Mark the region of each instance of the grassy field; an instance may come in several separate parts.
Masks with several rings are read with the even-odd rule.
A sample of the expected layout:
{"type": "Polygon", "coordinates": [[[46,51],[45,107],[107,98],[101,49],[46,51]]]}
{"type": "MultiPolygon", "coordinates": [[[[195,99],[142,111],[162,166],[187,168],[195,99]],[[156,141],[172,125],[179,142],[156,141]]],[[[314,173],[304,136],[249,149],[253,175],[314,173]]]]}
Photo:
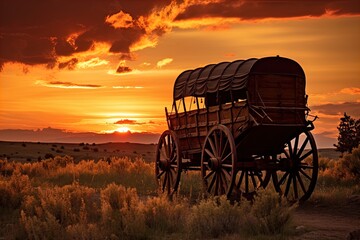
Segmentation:
{"type": "MultiPolygon", "coordinates": [[[[0,141],[0,158],[5,159],[23,162],[32,162],[56,156],[71,156],[75,162],[79,162],[81,160],[94,160],[105,159],[113,157],[126,157],[133,159],[140,157],[146,162],[153,162],[155,158],[156,144],[119,143],[105,143],[101,144],[87,143],[56,143],[12,142],[0,141]]],[[[340,153],[331,148],[327,148],[325,149],[319,149],[319,156],[324,158],[335,159],[339,159],[340,153]]]]}
{"type": "MultiPolygon", "coordinates": [[[[82,149],[78,153],[88,153],[87,160],[81,160],[81,154],[77,159],[67,156],[58,156],[51,158],[33,161],[16,160],[15,156],[8,161],[2,156],[0,162],[0,239],[210,239],[285,239],[301,237],[294,224],[293,218],[297,205],[291,205],[270,188],[260,190],[253,203],[243,200],[233,204],[223,197],[208,198],[202,193],[201,178],[199,172],[188,172],[183,174],[178,195],[171,201],[159,192],[154,177],[154,165],[150,158],[145,160],[142,153],[148,153],[153,145],[146,145],[148,149],[141,145],[124,144],[104,145],[69,144],[7,143],[6,155],[12,152],[22,156],[19,149],[25,149],[29,157],[37,155],[39,151],[47,151],[52,148],[65,150],[77,148],[82,149]],[[110,151],[110,149],[135,154],[129,157],[107,155],[106,159],[96,154],[110,151]],[[98,148],[98,152],[90,149],[98,148]],[[120,145],[126,148],[122,151],[120,145]]],[[[308,201],[312,205],[320,205],[330,208],[346,204],[351,197],[360,195],[360,173],[355,171],[360,169],[360,149],[355,149],[352,155],[346,155],[342,159],[320,158],[320,172],[316,190],[308,201]]]]}
{"type": "Polygon", "coordinates": [[[75,162],[79,162],[81,160],[94,160],[105,159],[113,157],[128,157],[134,159],[140,157],[147,162],[155,161],[156,144],[119,143],[106,143],[102,144],[86,143],[56,143],[10,142],[0,141],[0,158],[24,162],[31,162],[49,158],[49,157],[60,156],[71,156],[75,162]]]}

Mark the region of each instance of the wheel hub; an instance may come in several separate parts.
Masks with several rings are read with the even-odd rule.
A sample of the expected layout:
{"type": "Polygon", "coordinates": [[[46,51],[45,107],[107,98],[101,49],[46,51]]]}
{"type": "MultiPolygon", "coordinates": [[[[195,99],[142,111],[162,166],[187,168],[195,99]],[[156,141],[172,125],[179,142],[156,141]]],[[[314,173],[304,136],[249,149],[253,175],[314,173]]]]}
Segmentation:
{"type": "Polygon", "coordinates": [[[159,162],[159,166],[162,171],[169,169],[170,163],[167,159],[160,159],[159,162]]]}
{"type": "Polygon", "coordinates": [[[208,164],[211,170],[219,170],[217,169],[221,168],[221,162],[219,158],[210,158],[208,162],[208,164]]]}

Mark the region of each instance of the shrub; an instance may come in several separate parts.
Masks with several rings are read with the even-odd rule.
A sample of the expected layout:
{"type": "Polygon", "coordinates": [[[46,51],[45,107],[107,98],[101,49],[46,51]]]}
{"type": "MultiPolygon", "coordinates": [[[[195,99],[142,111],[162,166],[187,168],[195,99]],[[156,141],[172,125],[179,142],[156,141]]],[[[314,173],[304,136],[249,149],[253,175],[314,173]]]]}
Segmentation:
{"type": "Polygon", "coordinates": [[[358,147],[353,149],[352,153],[350,154],[346,154],[343,158],[341,162],[342,167],[349,176],[351,178],[353,178],[359,181],[360,179],[360,146],[358,147]]]}
{"type": "Polygon", "coordinates": [[[352,153],[345,154],[343,157],[335,161],[330,161],[328,165],[329,165],[321,174],[326,176],[330,176],[334,178],[338,181],[339,180],[343,180],[347,181],[351,180],[360,181],[360,147],[359,147],[352,149],[352,153]]]}
{"type": "Polygon", "coordinates": [[[106,232],[107,232],[111,235],[113,234],[119,238],[144,238],[146,235],[146,230],[144,222],[145,220],[144,215],[139,206],[140,202],[137,194],[135,189],[127,189],[123,186],[112,183],[108,185],[105,189],[101,190],[100,196],[101,198],[101,209],[102,223],[106,232]]]}
{"type": "Polygon", "coordinates": [[[29,177],[26,175],[22,175],[18,169],[13,172],[13,173],[10,178],[0,179],[0,207],[6,208],[15,209],[19,208],[24,199],[26,195],[30,194],[32,190],[32,188],[29,177]]]}
{"type": "Polygon", "coordinates": [[[46,153],[44,157],[46,159],[50,159],[54,158],[54,155],[50,153],[46,153]]]}
{"type": "Polygon", "coordinates": [[[195,236],[199,238],[216,238],[222,235],[236,233],[240,231],[242,214],[241,209],[237,203],[233,205],[227,200],[225,196],[221,196],[202,200],[199,204],[192,207],[191,212],[190,218],[188,224],[189,232],[191,236],[195,236]]]}
{"type": "Polygon", "coordinates": [[[146,226],[152,231],[152,235],[155,236],[169,234],[176,232],[181,232],[185,231],[187,217],[190,213],[189,205],[186,200],[176,199],[170,202],[167,196],[164,195],[159,197],[154,197],[147,200],[144,206],[145,222],[146,226]]]}
{"type": "Polygon", "coordinates": [[[292,223],[292,213],[296,206],[297,205],[290,206],[286,199],[281,197],[276,193],[269,190],[260,190],[256,196],[252,205],[246,201],[241,204],[242,211],[244,215],[243,226],[243,231],[248,234],[253,235],[257,235],[262,234],[269,235],[280,234],[289,231],[292,223]]]}

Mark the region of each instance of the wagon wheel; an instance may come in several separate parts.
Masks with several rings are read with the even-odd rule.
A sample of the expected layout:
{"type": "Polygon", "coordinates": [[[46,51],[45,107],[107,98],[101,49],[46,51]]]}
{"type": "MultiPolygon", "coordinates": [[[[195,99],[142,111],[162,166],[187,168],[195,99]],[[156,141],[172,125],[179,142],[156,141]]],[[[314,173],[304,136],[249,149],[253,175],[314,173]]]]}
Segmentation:
{"type": "Polygon", "coordinates": [[[237,156],[234,139],[229,129],[223,125],[219,125],[212,128],[208,134],[203,145],[201,161],[201,172],[205,189],[209,193],[215,196],[225,194],[229,197],[231,195],[235,180],[236,166],[237,156]]]}
{"type": "Polygon", "coordinates": [[[181,169],[181,159],[178,140],[175,133],[169,130],[165,130],[161,136],[158,143],[156,153],[156,158],[155,169],[156,179],[159,185],[162,192],[166,192],[169,196],[176,192],[180,181],[181,169]]]}
{"type": "MultiPolygon", "coordinates": [[[[243,162],[244,167],[243,167],[238,170],[236,177],[236,188],[238,189],[242,196],[249,200],[253,199],[254,196],[257,190],[261,188],[265,188],[270,180],[266,177],[265,171],[260,170],[255,167],[245,167],[248,164],[254,163],[256,157],[251,161],[247,161],[243,162]]],[[[260,158],[264,158],[262,155],[260,158]]]]}
{"type": "Polygon", "coordinates": [[[259,188],[264,188],[265,186],[264,185],[263,174],[261,171],[253,170],[239,170],[237,174],[236,182],[236,188],[241,191],[240,192],[242,196],[249,200],[253,199],[254,196],[256,192],[259,188]]]}
{"type": "Polygon", "coordinates": [[[278,191],[290,200],[298,200],[302,202],[306,200],[311,196],[316,184],[318,173],[318,155],[315,141],[311,133],[306,131],[297,136],[286,144],[280,157],[280,167],[283,173],[278,175],[273,174],[273,180],[275,188],[278,191]],[[285,165],[285,169],[281,167],[285,165]]]}

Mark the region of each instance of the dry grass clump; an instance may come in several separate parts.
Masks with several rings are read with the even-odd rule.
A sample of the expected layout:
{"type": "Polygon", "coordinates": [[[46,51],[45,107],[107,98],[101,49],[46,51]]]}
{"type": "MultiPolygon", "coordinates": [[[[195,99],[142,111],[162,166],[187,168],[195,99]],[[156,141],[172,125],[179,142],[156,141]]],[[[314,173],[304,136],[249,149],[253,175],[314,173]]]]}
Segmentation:
{"type": "Polygon", "coordinates": [[[191,210],[191,214],[188,220],[190,235],[194,236],[197,238],[216,238],[220,236],[225,234],[229,234],[240,233],[242,226],[242,222],[244,214],[239,204],[232,204],[227,200],[225,196],[221,196],[202,200],[198,205],[194,205],[191,210]]]}
{"type": "Polygon", "coordinates": [[[338,179],[343,180],[360,181],[360,147],[352,149],[352,153],[346,154],[341,158],[337,160],[333,160],[325,159],[320,158],[320,169],[321,175],[326,176],[331,176],[338,179]]]}
{"type": "Polygon", "coordinates": [[[295,205],[290,206],[288,202],[276,193],[269,190],[263,190],[258,193],[253,202],[249,202],[244,200],[238,203],[231,204],[229,200],[224,196],[202,200],[199,204],[192,207],[189,222],[189,228],[192,236],[199,238],[217,238],[221,236],[231,235],[240,236],[270,236],[290,234],[292,227],[292,216],[295,205]]]}
{"type": "Polygon", "coordinates": [[[243,223],[243,229],[247,234],[252,235],[272,235],[288,233],[291,229],[292,225],[292,215],[293,211],[296,207],[296,205],[291,205],[287,202],[285,198],[280,197],[277,193],[267,190],[260,190],[256,196],[252,205],[246,202],[241,205],[244,214],[245,219],[243,223]]]}
{"type": "Polygon", "coordinates": [[[341,206],[347,203],[348,199],[355,195],[360,195],[360,147],[353,149],[352,154],[345,154],[343,157],[336,160],[324,158],[319,158],[319,176],[315,192],[310,200],[318,203],[327,205],[332,206],[336,205],[341,206]]]}
{"type": "Polygon", "coordinates": [[[126,189],[125,187],[114,184],[110,184],[105,189],[101,190],[101,220],[102,230],[105,235],[112,236],[121,239],[130,239],[134,238],[138,239],[146,237],[146,227],[144,223],[144,214],[142,210],[142,204],[140,201],[135,189],[126,189]]]}
{"type": "Polygon", "coordinates": [[[19,208],[23,200],[27,195],[31,194],[32,190],[33,190],[31,184],[29,177],[27,175],[23,175],[16,169],[10,177],[6,177],[0,176],[0,208],[9,209],[15,209],[19,208]]]}

